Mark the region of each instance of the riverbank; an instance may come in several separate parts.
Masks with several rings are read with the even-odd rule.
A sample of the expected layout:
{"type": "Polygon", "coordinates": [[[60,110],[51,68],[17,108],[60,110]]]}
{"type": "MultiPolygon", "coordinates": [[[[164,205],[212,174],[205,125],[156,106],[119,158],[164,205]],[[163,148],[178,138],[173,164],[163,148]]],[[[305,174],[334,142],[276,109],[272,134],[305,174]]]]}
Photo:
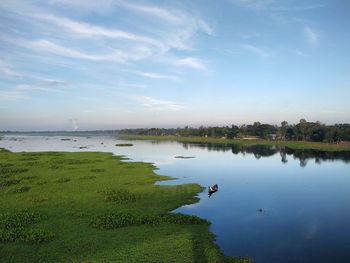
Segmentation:
{"type": "Polygon", "coordinates": [[[203,190],[198,184],[191,184],[172,186],[160,186],[153,184],[157,181],[170,179],[168,177],[155,174],[153,165],[148,163],[125,162],[122,157],[118,157],[108,153],[86,152],[73,153],[63,152],[29,152],[15,153],[0,149],[0,254],[2,262],[238,262],[250,262],[243,258],[225,257],[219,248],[214,243],[214,235],[209,232],[209,222],[197,217],[170,213],[175,208],[198,201],[194,196],[203,190]]]}
{"type": "Polygon", "coordinates": [[[350,143],[346,142],[337,144],[335,143],[311,142],[305,141],[289,141],[267,140],[252,140],[230,139],[224,139],[204,137],[190,137],[168,136],[154,136],[132,135],[128,135],[122,134],[117,136],[119,139],[132,140],[147,140],[168,141],[172,141],[192,143],[206,143],[228,145],[240,145],[244,146],[255,145],[265,145],[269,146],[274,145],[283,147],[288,147],[292,149],[310,149],[314,150],[335,152],[342,151],[350,151],[350,143]]]}

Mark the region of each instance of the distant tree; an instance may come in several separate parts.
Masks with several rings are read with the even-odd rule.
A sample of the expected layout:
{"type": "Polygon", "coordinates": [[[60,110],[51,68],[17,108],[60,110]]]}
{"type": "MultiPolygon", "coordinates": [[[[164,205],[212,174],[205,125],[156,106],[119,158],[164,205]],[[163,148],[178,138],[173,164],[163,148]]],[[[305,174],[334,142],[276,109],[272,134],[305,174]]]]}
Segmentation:
{"type": "Polygon", "coordinates": [[[282,121],[281,124],[281,136],[283,140],[286,139],[286,134],[288,126],[288,122],[286,121],[282,121]]]}

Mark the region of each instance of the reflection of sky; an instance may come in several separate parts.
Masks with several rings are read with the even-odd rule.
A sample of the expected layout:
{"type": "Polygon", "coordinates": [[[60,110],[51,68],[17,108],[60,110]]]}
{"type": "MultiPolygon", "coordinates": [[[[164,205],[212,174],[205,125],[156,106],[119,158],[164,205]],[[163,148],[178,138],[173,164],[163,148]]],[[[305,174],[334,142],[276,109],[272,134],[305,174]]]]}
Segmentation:
{"type": "Polygon", "coordinates": [[[217,242],[227,255],[250,255],[258,262],[278,263],[283,262],[348,262],[350,242],[350,230],[347,225],[350,220],[350,212],[348,208],[350,177],[350,165],[340,161],[323,161],[318,165],[314,159],[309,159],[306,167],[301,167],[299,160],[287,155],[288,163],[282,163],[280,153],[267,157],[255,158],[253,154],[234,154],[230,151],[209,151],[204,148],[194,147],[185,148],[179,143],[164,142],[152,144],[148,141],[133,141],[134,147],[115,147],[120,142],[111,137],[75,137],[69,141],[61,141],[62,136],[48,137],[9,136],[0,142],[0,146],[16,151],[103,151],[126,156],[135,161],[153,162],[160,168],[157,173],[179,178],[179,180],[167,181],[159,184],[173,184],[195,182],[205,187],[218,183],[219,191],[208,198],[206,192],[200,193],[201,202],[183,207],[176,210],[185,213],[198,215],[212,222],[211,229],[217,236],[217,242]],[[192,159],[175,159],[179,155],[196,157],[192,159]],[[88,145],[88,149],[78,149],[88,145]],[[17,141],[10,139],[17,137],[17,141]],[[257,211],[261,208],[262,212],[257,211]]]}

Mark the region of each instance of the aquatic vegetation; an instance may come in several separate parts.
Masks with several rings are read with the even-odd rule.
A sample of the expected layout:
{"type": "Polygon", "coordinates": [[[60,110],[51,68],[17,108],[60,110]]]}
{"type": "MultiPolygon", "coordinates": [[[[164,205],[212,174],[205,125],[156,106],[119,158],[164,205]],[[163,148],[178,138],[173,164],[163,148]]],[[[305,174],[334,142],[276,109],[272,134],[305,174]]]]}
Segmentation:
{"type": "Polygon", "coordinates": [[[154,174],[155,165],[147,163],[125,163],[123,157],[118,157],[108,153],[84,152],[68,153],[13,153],[6,151],[0,151],[0,168],[5,172],[0,179],[0,232],[1,262],[89,262],[236,262],[245,262],[224,256],[214,242],[214,237],[209,231],[209,223],[200,218],[170,213],[174,208],[197,201],[196,194],[202,191],[201,187],[195,184],[172,186],[157,186],[154,182],[170,178],[154,174]],[[23,158],[34,158],[39,159],[23,161],[23,158]],[[26,162],[34,164],[28,169],[26,162]]]}
{"type": "Polygon", "coordinates": [[[86,180],[90,179],[94,179],[97,177],[95,176],[82,176],[84,177],[80,177],[79,179],[86,180]]]}
{"type": "Polygon", "coordinates": [[[193,156],[176,156],[173,158],[186,159],[191,159],[196,157],[193,156]]]}
{"type": "Polygon", "coordinates": [[[120,204],[126,204],[131,202],[135,202],[137,199],[136,195],[132,193],[128,190],[124,189],[120,189],[116,190],[107,190],[100,192],[105,196],[105,200],[110,202],[114,202],[120,204]]]}
{"type": "Polygon", "coordinates": [[[20,187],[16,187],[10,190],[9,193],[15,194],[27,192],[32,188],[29,186],[22,186],[20,187]]]}
{"type": "Polygon", "coordinates": [[[96,217],[91,224],[95,227],[101,229],[113,229],[130,226],[145,225],[156,226],[162,224],[178,224],[182,225],[201,224],[208,224],[208,222],[195,216],[176,214],[152,215],[137,215],[122,213],[108,213],[96,217]]]}
{"type": "Polygon", "coordinates": [[[95,173],[99,173],[107,171],[106,170],[101,168],[99,169],[91,169],[90,171],[95,173]]]}
{"type": "Polygon", "coordinates": [[[118,143],[120,144],[116,144],[115,146],[122,147],[130,147],[134,145],[130,143],[118,143]]]}
{"type": "Polygon", "coordinates": [[[57,183],[65,183],[70,181],[72,179],[68,178],[60,178],[54,181],[57,183]]]}
{"type": "Polygon", "coordinates": [[[42,217],[40,213],[36,212],[28,211],[22,211],[15,213],[8,213],[0,214],[0,241],[3,242],[24,241],[25,242],[34,243],[32,242],[39,243],[50,240],[55,236],[52,232],[46,229],[40,228],[32,228],[31,225],[35,224],[41,221],[42,217]]]}
{"type": "Polygon", "coordinates": [[[0,183],[0,188],[12,186],[10,185],[13,185],[17,184],[21,181],[16,179],[11,179],[9,180],[1,180],[0,183]]]}

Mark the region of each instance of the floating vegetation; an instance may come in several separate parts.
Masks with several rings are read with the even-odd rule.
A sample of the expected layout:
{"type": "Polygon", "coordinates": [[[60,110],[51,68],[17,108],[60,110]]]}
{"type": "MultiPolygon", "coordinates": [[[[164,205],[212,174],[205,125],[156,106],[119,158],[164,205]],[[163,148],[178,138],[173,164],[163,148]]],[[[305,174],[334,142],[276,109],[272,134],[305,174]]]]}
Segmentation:
{"type": "Polygon", "coordinates": [[[89,147],[85,146],[80,146],[79,149],[87,149],[89,147]]]}
{"type": "Polygon", "coordinates": [[[32,161],[28,162],[24,165],[29,166],[35,166],[40,165],[40,162],[36,161],[32,161]]]}
{"type": "Polygon", "coordinates": [[[17,184],[21,181],[16,179],[11,179],[9,180],[1,180],[0,183],[0,188],[12,186],[10,185],[13,185],[17,184]]]}
{"type": "Polygon", "coordinates": [[[57,183],[65,183],[70,181],[72,179],[68,178],[60,178],[54,181],[57,183]]]}
{"type": "Polygon", "coordinates": [[[10,190],[9,193],[14,194],[22,193],[27,192],[32,188],[29,186],[23,186],[21,187],[16,187],[10,190]]]}
{"type": "Polygon", "coordinates": [[[123,147],[130,147],[134,145],[132,144],[125,143],[123,144],[117,144],[114,146],[123,147]]]}
{"type": "Polygon", "coordinates": [[[49,183],[46,181],[41,181],[37,182],[37,185],[43,185],[49,183]]]}
{"type": "Polygon", "coordinates": [[[0,169],[3,168],[13,167],[15,164],[11,163],[0,163],[0,169]]]}
{"type": "Polygon", "coordinates": [[[129,226],[146,225],[156,226],[164,223],[186,225],[191,225],[208,224],[208,222],[196,216],[177,214],[150,215],[136,215],[125,213],[110,213],[98,216],[91,222],[92,226],[101,229],[113,229],[125,227],[129,226]]]}
{"type": "Polygon", "coordinates": [[[34,203],[42,203],[40,202],[48,201],[49,199],[47,195],[38,195],[36,196],[31,196],[28,200],[34,203]]]}
{"type": "Polygon", "coordinates": [[[125,189],[120,189],[118,190],[110,190],[102,191],[101,193],[105,196],[105,200],[109,202],[114,202],[120,204],[125,204],[129,203],[134,202],[137,200],[136,195],[125,189]]]}
{"type": "Polygon", "coordinates": [[[73,139],[67,138],[62,138],[61,141],[69,141],[73,139]]]}
{"type": "Polygon", "coordinates": [[[30,180],[38,178],[38,176],[24,176],[26,177],[22,177],[21,180],[21,181],[24,180],[30,180]]]}
{"type": "Polygon", "coordinates": [[[23,212],[13,213],[12,214],[6,213],[0,214],[0,241],[5,242],[21,241],[33,243],[33,242],[38,243],[51,240],[54,236],[52,232],[48,230],[40,228],[30,228],[30,226],[34,224],[39,222],[43,217],[37,212],[21,211],[23,212]]]}
{"type": "Polygon", "coordinates": [[[191,159],[196,157],[193,156],[176,156],[173,158],[186,159],[191,159]]]}
{"type": "Polygon", "coordinates": [[[36,161],[40,159],[37,157],[24,157],[19,159],[21,161],[36,161]]]}
{"type": "Polygon", "coordinates": [[[85,180],[94,179],[97,177],[95,176],[84,176],[79,178],[79,179],[85,180]]]}
{"type": "Polygon", "coordinates": [[[91,169],[90,171],[95,173],[99,173],[107,171],[106,170],[101,168],[99,169],[91,169]]]}
{"type": "Polygon", "coordinates": [[[61,168],[61,166],[57,165],[53,164],[55,165],[51,165],[50,164],[49,169],[55,170],[61,168]]]}
{"type": "Polygon", "coordinates": [[[17,174],[27,172],[30,170],[27,168],[13,168],[7,167],[4,167],[0,168],[0,174],[17,174]]]}

